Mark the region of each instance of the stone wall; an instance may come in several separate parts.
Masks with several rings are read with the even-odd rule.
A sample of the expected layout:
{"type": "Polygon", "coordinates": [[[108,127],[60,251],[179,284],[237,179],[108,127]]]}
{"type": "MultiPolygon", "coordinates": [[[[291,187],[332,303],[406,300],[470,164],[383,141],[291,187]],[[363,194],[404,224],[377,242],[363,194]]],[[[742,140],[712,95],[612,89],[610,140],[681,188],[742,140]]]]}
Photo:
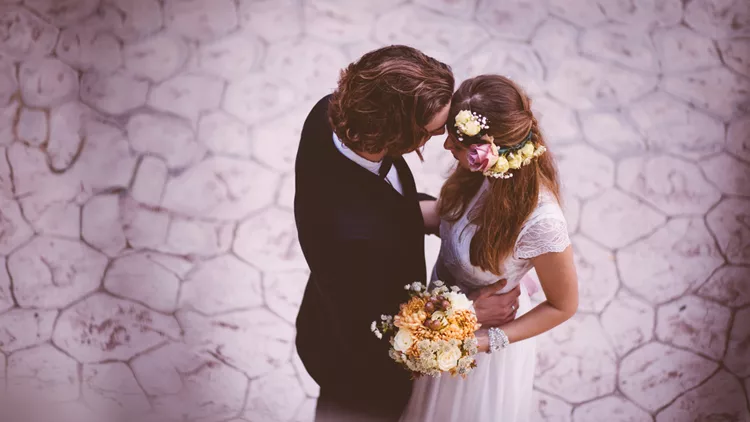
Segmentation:
{"type": "MultiPolygon", "coordinates": [[[[564,179],[567,218],[574,243],[581,288],[580,314],[539,339],[534,422],[749,420],[750,361],[750,5],[747,1],[491,0],[0,0],[0,397],[11,398],[0,418],[29,405],[57,422],[112,421],[118,412],[133,421],[176,419],[202,421],[311,421],[318,391],[293,351],[294,321],[308,272],[296,240],[292,211],[293,165],[301,125],[312,104],[334,87],[339,69],[368,50],[391,43],[406,43],[452,65],[458,80],[481,73],[505,74],[527,87],[564,179]]],[[[410,156],[420,190],[436,193],[454,161],[436,138],[428,144],[425,164],[410,156]]],[[[427,254],[434,261],[436,245],[432,239],[427,254]]]]}

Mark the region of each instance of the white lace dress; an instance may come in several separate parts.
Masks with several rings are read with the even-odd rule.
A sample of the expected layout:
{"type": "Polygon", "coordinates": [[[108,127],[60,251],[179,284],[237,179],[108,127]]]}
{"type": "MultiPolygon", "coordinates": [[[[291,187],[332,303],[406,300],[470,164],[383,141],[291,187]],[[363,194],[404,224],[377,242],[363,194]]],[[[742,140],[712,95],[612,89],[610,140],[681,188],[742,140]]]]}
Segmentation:
{"type": "MultiPolygon", "coordinates": [[[[428,421],[433,422],[527,422],[530,417],[532,391],[535,366],[535,338],[511,344],[507,349],[491,354],[480,353],[477,357],[477,366],[466,379],[444,375],[438,378],[424,377],[415,382],[411,399],[401,419],[404,422],[428,421]]],[[[503,277],[484,271],[471,265],[469,257],[469,246],[476,228],[468,222],[467,215],[487,190],[489,184],[486,180],[477,194],[472,200],[465,215],[455,223],[442,222],[440,229],[442,245],[432,279],[440,279],[468,290],[494,283],[501,277],[509,281],[503,292],[510,290],[519,284],[522,278],[533,266],[528,259],[550,252],[561,252],[570,244],[566,222],[560,207],[551,195],[541,194],[539,204],[523,227],[516,242],[513,255],[505,260],[503,277]]],[[[518,316],[523,315],[531,309],[530,299],[522,284],[518,316]]]]}

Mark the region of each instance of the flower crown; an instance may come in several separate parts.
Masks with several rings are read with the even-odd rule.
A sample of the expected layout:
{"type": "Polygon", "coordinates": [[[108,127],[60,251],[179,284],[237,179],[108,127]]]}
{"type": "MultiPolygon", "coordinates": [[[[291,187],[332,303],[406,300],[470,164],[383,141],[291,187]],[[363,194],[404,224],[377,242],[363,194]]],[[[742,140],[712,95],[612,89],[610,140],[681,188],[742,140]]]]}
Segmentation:
{"type": "MultiPolygon", "coordinates": [[[[468,160],[471,172],[482,172],[483,176],[506,179],[513,177],[511,170],[518,169],[531,163],[532,159],[540,156],[546,152],[545,146],[532,143],[533,132],[531,132],[520,142],[513,146],[501,148],[494,144],[494,137],[485,133],[480,138],[484,143],[473,144],[469,146],[468,160]]],[[[484,130],[489,129],[486,117],[468,110],[462,110],[455,116],[455,126],[458,131],[458,140],[463,142],[463,136],[474,137],[484,130]]]]}

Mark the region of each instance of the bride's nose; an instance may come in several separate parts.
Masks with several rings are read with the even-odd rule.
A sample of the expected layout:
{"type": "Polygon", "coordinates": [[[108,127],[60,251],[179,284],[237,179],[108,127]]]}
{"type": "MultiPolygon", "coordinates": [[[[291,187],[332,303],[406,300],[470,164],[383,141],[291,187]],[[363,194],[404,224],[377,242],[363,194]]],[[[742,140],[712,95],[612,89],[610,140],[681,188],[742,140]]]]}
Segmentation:
{"type": "Polygon", "coordinates": [[[450,140],[450,137],[446,137],[445,141],[443,146],[445,150],[451,151],[452,148],[450,140]]]}

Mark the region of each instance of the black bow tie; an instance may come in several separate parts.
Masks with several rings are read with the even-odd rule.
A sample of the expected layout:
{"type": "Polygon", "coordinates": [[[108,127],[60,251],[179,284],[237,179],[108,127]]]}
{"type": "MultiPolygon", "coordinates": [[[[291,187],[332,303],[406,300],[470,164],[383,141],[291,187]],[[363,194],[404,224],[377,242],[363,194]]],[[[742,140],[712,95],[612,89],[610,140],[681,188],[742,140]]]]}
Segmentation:
{"type": "Polygon", "coordinates": [[[378,173],[381,178],[385,178],[390,171],[393,165],[393,160],[390,156],[385,156],[383,159],[378,173]]]}

